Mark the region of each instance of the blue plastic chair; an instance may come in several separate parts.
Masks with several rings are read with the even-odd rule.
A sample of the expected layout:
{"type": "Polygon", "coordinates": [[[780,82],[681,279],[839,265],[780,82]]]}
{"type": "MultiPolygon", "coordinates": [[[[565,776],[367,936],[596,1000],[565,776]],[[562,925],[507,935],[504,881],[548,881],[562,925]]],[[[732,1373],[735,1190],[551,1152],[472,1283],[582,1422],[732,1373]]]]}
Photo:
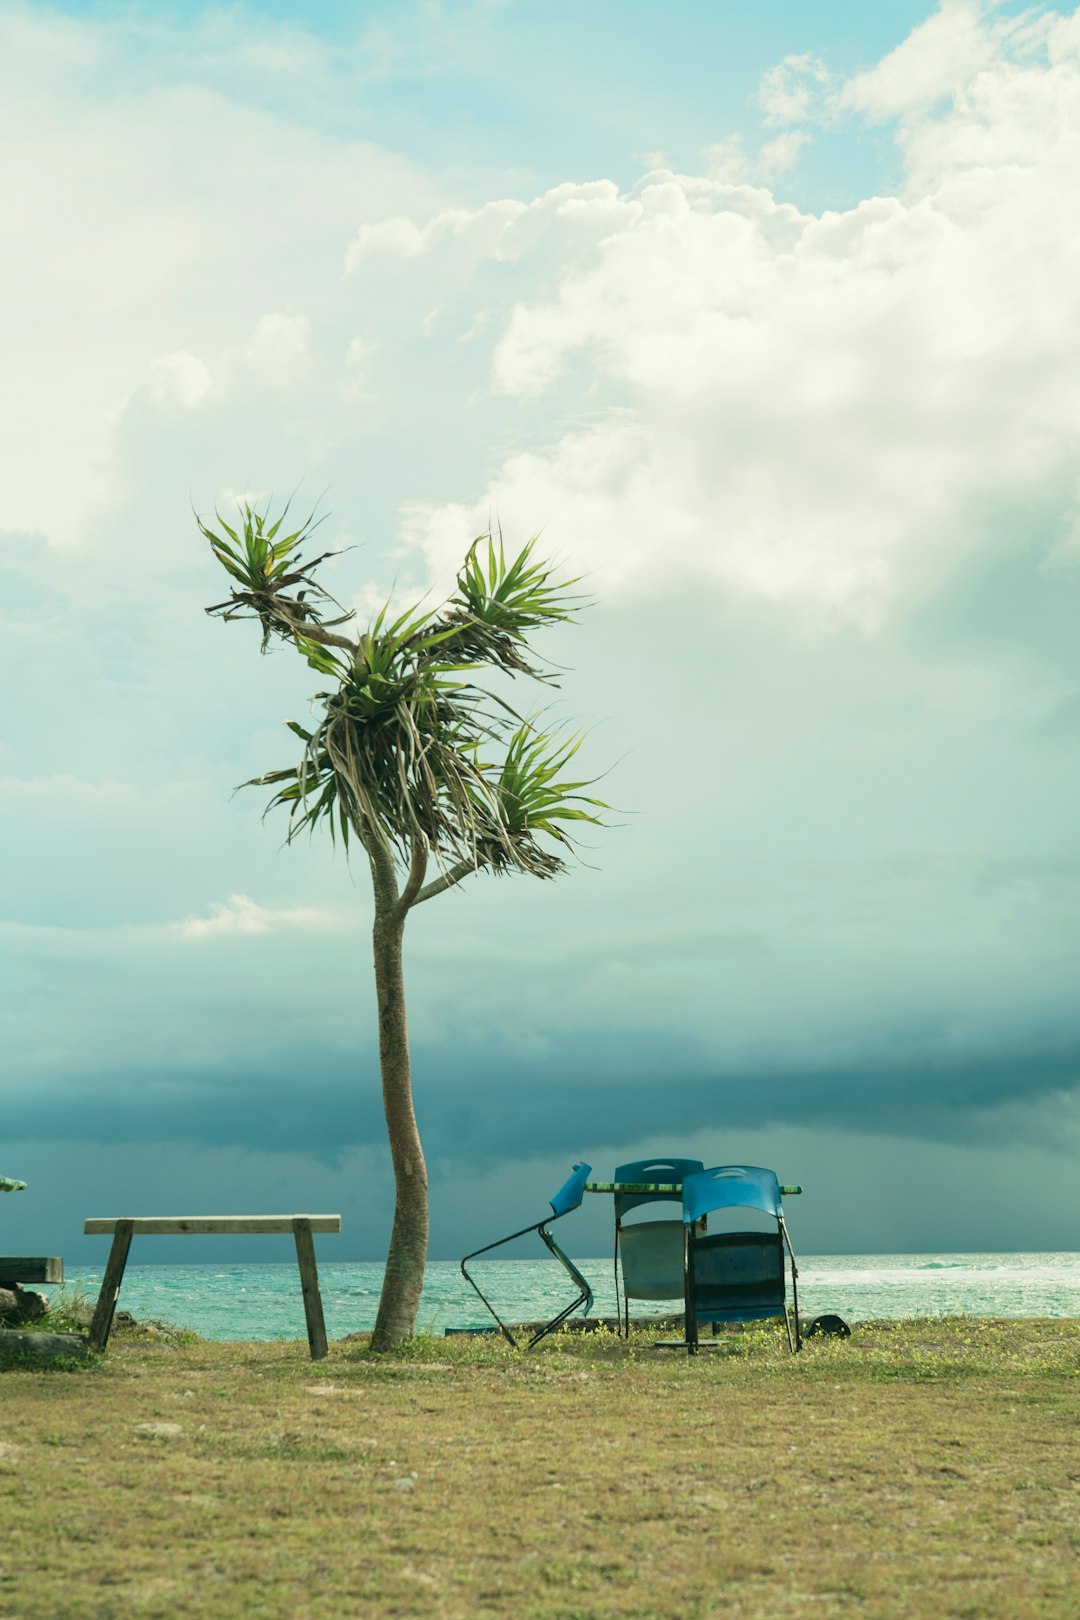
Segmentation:
{"type": "MultiPolygon", "coordinates": [[[[684,1246],[682,1217],[622,1224],[626,1214],[642,1205],[667,1202],[682,1205],[682,1190],[675,1192],[618,1193],[614,1194],[615,1236],[614,1266],[617,1314],[624,1332],[629,1335],[629,1302],[631,1298],[652,1301],[682,1299],[684,1292],[684,1246]],[[620,1306],[620,1268],[622,1283],[622,1302],[620,1306]]],[[[616,1166],[614,1182],[683,1184],[684,1178],[704,1168],[701,1159],[656,1157],[616,1166]]]]}
{"type": "Polygon", "coordinates": [[[574,1164],[572,1174],[550,1198],[551,1213],[539,1221],[469,1254],[460,1263],[461,1272],[488,1309],[507,1341],[517,1349],[518,1343],[511,1330],[502,1320],[467,1268],[467,1262],[532,1232],[537,1232],[551,1254],[561,1263],[578,1289],[576,1298],[529,1339],[526,1348],[531,1348],[563,1323],[582,1304],[586,1316],[592,1307],[594,1296],[588,1282],[574,1263],[562,1250],[548,1229],[552,1223],[580,1206],[591,1168],[587,1163],[574,1164]]]}
{"type": "Polygon", "coordinates": [[[691,1175],[683,1183],[685,1339],[658,1347],[684,1348],[692,1355],[699,1350],[698,1327],[701,1322],[718,1323],[783,1317],[792,1353],[801,1349],[797,1296],[797,1268],[784,1216],[779,1183],[773,1170],[750,1166],[720,1166],[691,1175]],[[700,1224],[711,1212],[736,1208],[757,1209],[776,1220],[776,1232],[751,1230],[708,1233],[700,1224]],[[786,1301],[786,1259],[791,1266],[792,1312],[786,1301]]]}

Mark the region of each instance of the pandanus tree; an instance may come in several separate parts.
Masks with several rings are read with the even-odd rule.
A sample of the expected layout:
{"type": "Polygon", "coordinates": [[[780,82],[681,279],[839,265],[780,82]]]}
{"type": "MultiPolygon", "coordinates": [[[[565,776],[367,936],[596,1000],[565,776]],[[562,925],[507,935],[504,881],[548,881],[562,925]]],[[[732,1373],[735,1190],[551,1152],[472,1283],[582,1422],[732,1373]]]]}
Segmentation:
{"type": "Polygon", "coordinates": [[[304,556],[315,522],[285,534],[287,509],[274,521],[245,502],[235,523],[197,521],[232,585],[228,599],[205,610],[224,619],[253,618],[261,624],[263,653],[277,640],[290,644],[329,685],[312,699],[312,725],[286,722],[303,746],[298,762],[244,783],[276,788],[266,810],[281,806],[288,815],[287,840],[320,827],[363,850],[370,868],[374,904],[373,949],[382,1094],[395,1186],[395,1209],[372,1348],[391,1349],[413,1332],[426,1261],[429,1222],[427,1173],[413,1102],[403,966],[403,932],[409,912],[483,870],[550,878],[565,870],[564,854],[573,846],[567,824],[598,821],[605,804],[582,793],[592,782],[566,778],[582,737],[543,729],[536,714],[523,716],[477,677],[494,673],[554,684],[528,646],[529,633],[571,618],[582,599],[535,555],[536,537],[508,562],[500,536],[484,535],[470,545],[449,600],[432,612],[415,607],[392,618],[388,603],[363,632],[316,578],[329,554],[304,556]]]}

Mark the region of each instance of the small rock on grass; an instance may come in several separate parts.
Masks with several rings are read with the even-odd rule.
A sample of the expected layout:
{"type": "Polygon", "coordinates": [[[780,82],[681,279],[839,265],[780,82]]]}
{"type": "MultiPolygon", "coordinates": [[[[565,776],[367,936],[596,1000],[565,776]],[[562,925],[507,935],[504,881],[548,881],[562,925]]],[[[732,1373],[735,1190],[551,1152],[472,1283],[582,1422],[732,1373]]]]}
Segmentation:
{"type": "Polygon", "coordinates": [[[12,1322],[38,1320],[48,1312],[48,1301],[43,1295],[36,1291],[24,1289],[19,1283],[8,1283],[0,1286],[0,1319],[12,1322]]]}

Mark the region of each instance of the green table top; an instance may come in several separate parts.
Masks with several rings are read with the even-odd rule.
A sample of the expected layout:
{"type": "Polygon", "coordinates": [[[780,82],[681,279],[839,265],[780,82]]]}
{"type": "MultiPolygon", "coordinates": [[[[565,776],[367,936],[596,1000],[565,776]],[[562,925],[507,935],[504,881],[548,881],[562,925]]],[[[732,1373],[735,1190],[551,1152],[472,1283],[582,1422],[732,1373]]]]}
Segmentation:
{"type": "MultiPolygon", "coordinates": [[[[588,1182],[585,1186],[585,1192],[604,1193],[655,1193],[677,1195],[682,1193],[682,1183],[588,1182]]],[[[801,1185],[780,1185],[781,1196],[801,1194],[803,1190],[801,1185]]]]}

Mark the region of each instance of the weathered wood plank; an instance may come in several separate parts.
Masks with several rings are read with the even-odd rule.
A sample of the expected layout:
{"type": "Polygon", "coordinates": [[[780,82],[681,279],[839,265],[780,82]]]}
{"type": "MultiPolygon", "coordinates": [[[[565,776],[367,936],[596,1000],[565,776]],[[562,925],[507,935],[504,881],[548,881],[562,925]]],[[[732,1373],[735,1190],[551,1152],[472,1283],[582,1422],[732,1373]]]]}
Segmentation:
{"type": "Polygon", "coordinates": [[[64,1283],[63,1257],[13,1257],[0,1255],[0,1286],[10,1283],[64,1283]]]}
{"type": "MultiPolygon", "coordinates": [[[[308,1221],[312,1232],[339,1232],[341,1228],[341,1215],[287,1215],[253,1216],[140,1217],[129,1219],[133,1233],[148,1235],[205,1234],[224,1234],[237,1235],[274,1233],[291,1234],[294,1229],[294,1220],[301,1219],[308,1221]]],[[[116,1232],[120,1218],[87,1218],[83,1224],[86,1235],[106,1235],[116,1232]]]]}
{"type": "Polygon", "coordinates": [[[310,1217],[297,1217],[292,1221],[301,1283],[310,1354],[312,1359],[322,1359],[328,1354],[328,1346],[312,1234],[312,1223],[310,1217]]]}
{"type": "Polygon", "coordinates": [[[83,1335],[0,1329],[0,1364],[9,1359],[16,1360],[30,1355],[43,1359],[49,1359],[59,1356],[85,1358],[89,1349],[88,1341],[83,1335]]]}
{"type": "Polygon", "coordinates": [[[116,1301],[119,1291],[133,1233],[133,1222],[128,1219],[119,1219],[114,1224],[114,1239],[89,1333],[89,1344],[94,1351],[102,1353],[107,1343],[112,1324],[116,1301]]]}

